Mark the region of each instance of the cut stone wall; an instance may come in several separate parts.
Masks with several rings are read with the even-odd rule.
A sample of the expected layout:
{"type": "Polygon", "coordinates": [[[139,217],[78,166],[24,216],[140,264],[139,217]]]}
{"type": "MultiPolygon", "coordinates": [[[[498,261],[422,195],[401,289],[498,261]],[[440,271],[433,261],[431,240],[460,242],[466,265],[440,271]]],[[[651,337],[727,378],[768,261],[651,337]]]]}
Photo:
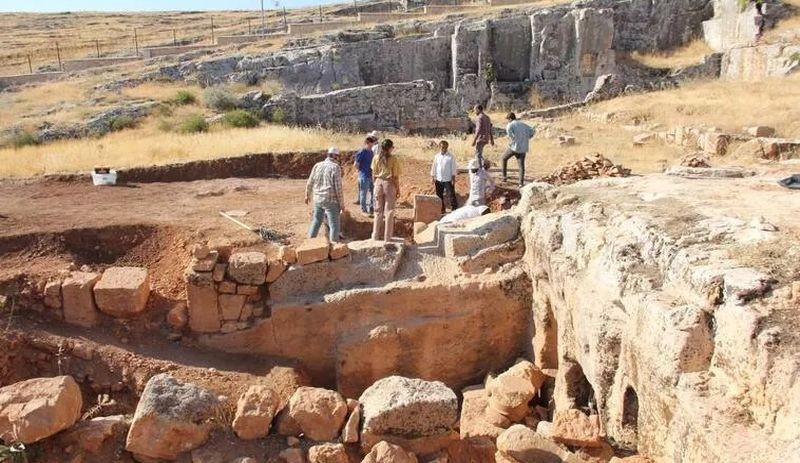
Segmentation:
{"type": "Polygon", "coordinates": [[[440,380],[452,387],[459,388],[481,380],[485,372],[505,366],[527,350],[530,305],[527,278],[519,269],[451,286],[438,284],[404,283],[385,288],[352,290],[341,292],[321,302],[275,305],[270,318],[259,322],[251,329],[229,334],[203,337],[200,341],[206,346],[231,352],[273,355],[298,359],[311,374],[316,384],[335,384],[345,396],[356,396],[376,380],[391,374],[399,374],[431,380],[440,380]]]}
{"type": "Polygon", "coordinates": [[[44,72],[46,73],[25,74],[4,76],[0,76],[0,89],[8,87],[44,82],[57,79],[66,74],[63,72],[44,72]]]}
{"type": "Polygon", "coordinates": [[[65,72],[72,72],[99,67],[110,66],[134,62],[141,61],[143,57],[135,56],[133,57],[99,58],[92,58],[69,60],[63,62],[63,67],[65,72]]]}
{"type": "Polygon", "coordinates": [[[184,45],[172,46],[150,47],[140,49],[140,54],[145,58],[152,58],[162,56],[173,55],[211,48],[211,45],[201,44],[196,45],[184,45]]]}

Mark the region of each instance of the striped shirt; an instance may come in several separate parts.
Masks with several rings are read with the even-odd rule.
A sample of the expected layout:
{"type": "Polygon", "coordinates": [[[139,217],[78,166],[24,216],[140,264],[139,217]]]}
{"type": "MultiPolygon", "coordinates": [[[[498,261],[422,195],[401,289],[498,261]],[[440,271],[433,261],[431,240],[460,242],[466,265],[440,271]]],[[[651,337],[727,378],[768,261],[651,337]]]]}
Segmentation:
{"type": "Polygon", "coordinates": [[[312,169],[307,182],[306,193],[310,198],[313,192],[313,200],[315,204],[326,203],[333,203],[343,206],[342,174],[341,167],[331,159],[327,158],[326,160],[316,163],[312,169]]]}

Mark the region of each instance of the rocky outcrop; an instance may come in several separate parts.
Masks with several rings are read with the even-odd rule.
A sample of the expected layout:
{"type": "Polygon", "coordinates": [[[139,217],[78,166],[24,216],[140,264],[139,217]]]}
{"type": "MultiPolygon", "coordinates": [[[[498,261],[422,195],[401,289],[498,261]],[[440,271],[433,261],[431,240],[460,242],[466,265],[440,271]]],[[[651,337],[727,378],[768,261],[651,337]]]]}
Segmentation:
{"type": "Polygon", "coordinates": [[[16,443],[31,444],[71,427],[80,417],[82,405],[81,391],[72,376],[59,376],[51,378],[39,378],[31,379],[0,388],[0,439],[7,443],[16,443]]]}
{"type": "Polygon", "coordinates": [[[272,100],[264,106],[265,117],[270,120],[305,125],[321,125],[327,127],[364,131],[379,129],[402,129],[411,133],[437,131],[465,131],[469,125],[465,112],[456,102],[451,91],[444,90],[432,81],[413,81],[414,82],[380,84],[339,90],[323,94],[303,96],[288,94],[272,100]]]}
{"type": "MultiPolygon", "coordinates": [[[[793,450],[797,437],[790,398],[800,391],[791,349],[776,348],[780,330],[769,314],[782,310],[786,295],[770,295],[771,277],[728,253],[729,246],[750,240],[770,240],[769,233],[753,234],[748,222],[727,215],[740,213],[715,201],[711,207],[696,206],[720,180],[650,176],[644,181],[629,179],[584,181],[573,186],[554,189],[537,183],[525,187],[518,211],[523,214],[522,232],[526,242],[525,261],[534,284],[534,360],[542,368],[557,368],[553,397],[558,425],[551,428],[555,438],[596,442],[600,432],[657,460],[684,461],[772,461],[793,450]],[[654,197],[672,202],[668,213],[655,206],[654,197]],[[675,219],[679,211],[692,211],[697,214],[675,219]],[[571,417],[561,412],[591,414],[571,417]],[[681,190],[680,199],[670,193],[681,190]],[[742,445],[731,446],[733,439],[742,445]]],[[[746,180],[729,180],[728,192],[746,180]]]]}

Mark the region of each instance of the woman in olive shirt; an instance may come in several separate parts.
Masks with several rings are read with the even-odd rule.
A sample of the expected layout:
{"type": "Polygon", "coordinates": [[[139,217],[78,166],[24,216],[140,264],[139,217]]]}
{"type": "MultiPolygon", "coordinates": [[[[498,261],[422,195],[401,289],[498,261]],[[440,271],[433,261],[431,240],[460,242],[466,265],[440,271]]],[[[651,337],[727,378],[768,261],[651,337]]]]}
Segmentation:
{"type": "Polygon", "coordinates": [[[381,148],[378,155],[373,158],[372,165],[374,184],[375,217],[373,227],[372,240],[381,240],[381,227],[384,227],[383,240],[389,242],[393,235],[395,203],[400,194],[399,180],[400,170],[399,159],[393,155],[393,142],[387,138],[381,144],[381,148]]]}

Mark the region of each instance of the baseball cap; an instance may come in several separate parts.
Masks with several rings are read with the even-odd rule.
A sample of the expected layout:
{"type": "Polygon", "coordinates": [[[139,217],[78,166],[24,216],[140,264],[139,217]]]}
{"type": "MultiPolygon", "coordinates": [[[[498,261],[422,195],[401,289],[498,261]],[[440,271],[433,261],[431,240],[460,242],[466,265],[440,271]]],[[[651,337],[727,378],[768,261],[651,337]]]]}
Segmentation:
{"type": "Polygon", "coordinates": [[[376,141],[379,137],[379,132],[376,130],[374,130],[366,134],[370,137],[372,137],[376,139],[376,141]]]}
{"type": "Polygon", "coordinates": [[[328,150],[328,154],[331,154],[336,155],[340,154],[339,149],[335,147],[330,147],[328,150]]]}
{"type": "Polygon", "coordinates": [[[469,161],[468,168],[471,170],[479,169],[480,167],[479,161],[477,159],[473,159],[469,161]]]}

